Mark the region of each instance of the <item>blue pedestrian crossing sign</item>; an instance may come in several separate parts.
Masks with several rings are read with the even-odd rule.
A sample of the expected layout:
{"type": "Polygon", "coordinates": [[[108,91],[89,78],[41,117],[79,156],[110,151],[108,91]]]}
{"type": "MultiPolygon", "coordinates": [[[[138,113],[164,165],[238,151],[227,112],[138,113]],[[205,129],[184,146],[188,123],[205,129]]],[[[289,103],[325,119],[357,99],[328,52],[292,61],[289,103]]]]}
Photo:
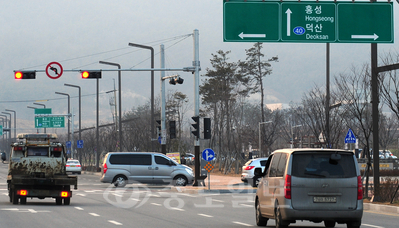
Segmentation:
{"type": "Polygon", "coordinates": [[[215,158],[215,154],[213,150],[209,148],[207,149],[205,149],[202,153],[202,158],[207,161],[211,161],[215,158]]]}
{"type": "Polygon", "coordinates": [[[347,134],[345,138],[345,143],[356,143],[356,138],[352,130],[350,129],[349,129],[347,134]]]}

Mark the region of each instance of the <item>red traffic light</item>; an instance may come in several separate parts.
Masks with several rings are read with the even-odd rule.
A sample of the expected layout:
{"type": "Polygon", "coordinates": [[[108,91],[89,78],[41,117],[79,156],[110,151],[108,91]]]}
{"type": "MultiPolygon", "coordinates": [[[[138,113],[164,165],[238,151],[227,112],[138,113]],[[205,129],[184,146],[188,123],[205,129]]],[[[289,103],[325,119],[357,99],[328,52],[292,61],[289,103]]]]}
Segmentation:
{"type": "Polygon", "coordinates": [[[22,72],[18,72],[20,71],[16,72],[15,73],[15,79],[22,79],[23,75],[22,72]]]}
{"type": "Polygon", "coordinates": [[[83,71],[85,72],[82,72],[81,76],[82,74],[82,78],[88,78],[89,76],[89,72],[87,71],[83,71]]]}
{"type": "Polygon", "coordinates": [[[83,79],[88,79],[101,78],[101,71],[83,71],[82,70],[81,75],[83,79]]]}
{"type": "Polygon", "coordinates": [[[17,71],[14,73],[15,79],[35,79],[36,75],[36,72],[34,71],[17,71]]]}

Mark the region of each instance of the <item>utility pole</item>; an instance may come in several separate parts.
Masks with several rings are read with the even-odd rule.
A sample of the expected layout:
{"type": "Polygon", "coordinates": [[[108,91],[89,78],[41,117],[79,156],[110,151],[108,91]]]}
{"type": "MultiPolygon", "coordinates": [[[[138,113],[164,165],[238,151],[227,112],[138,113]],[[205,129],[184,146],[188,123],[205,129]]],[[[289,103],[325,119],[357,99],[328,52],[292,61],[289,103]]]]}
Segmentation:
{"type": "MultiPolygon", "coordinates": [[[[199,53],[199,32],[196,28],[196,30],[194,30],[194,56],[193,67],[195,68],[194,75],[194,95],[195,109],[194,116],[198,116],[199,118],[199,107],[200,103],[199,94],[199,72],[200,68],[199,53]]],[[[195,177],[194,181],[193,186],[198,186],[199,184],[199,176],[201,175],[200,170],[200,144],[199,137],[196,137],[195,136],[194,142],[195,164],[195,177]]],[[[201,134],[198,131],[198,136],[201,134]]],[[[199,127],[198,130],[199,131],[199,127]]]]}

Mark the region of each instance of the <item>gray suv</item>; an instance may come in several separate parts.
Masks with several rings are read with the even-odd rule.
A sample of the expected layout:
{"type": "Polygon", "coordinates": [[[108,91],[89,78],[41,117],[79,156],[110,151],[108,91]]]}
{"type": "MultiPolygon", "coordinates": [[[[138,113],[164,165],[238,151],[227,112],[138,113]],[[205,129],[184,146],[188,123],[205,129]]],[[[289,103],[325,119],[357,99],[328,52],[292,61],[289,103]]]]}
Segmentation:
{"type": "Polygon", "coordinates": [[[136,182],[150,184],[165,184],[172,183],[173,185],[184,186],[193,182],[194,178],[193,170],[187,166],[179,164],[163,154],[152,152],[110,152],[105,155],[102,170],[102,176],[100,181],[104,183],[113,183],[117,187],[123,187],[127,184],[136,182]]]}
{"type": "Polygon", "coordinates": [[[308,220],[314,222],[324,222],[325,227],[334,227],[336,223],[346,223],[348,228],[355,227],[360,227],[363,213],[363,190],[361,178],[356,158],[352,152],[343,150],[323,149],[284,149],[275,151],[270,156],[263,173],[261,168],[255,169],[255,175],[261,178],[258,187],[255,200],[256,218],[256,222],[258,226],[266,226],[269,219],[275,219],[277,228],[286,227],[297,220],[308,220]]]}

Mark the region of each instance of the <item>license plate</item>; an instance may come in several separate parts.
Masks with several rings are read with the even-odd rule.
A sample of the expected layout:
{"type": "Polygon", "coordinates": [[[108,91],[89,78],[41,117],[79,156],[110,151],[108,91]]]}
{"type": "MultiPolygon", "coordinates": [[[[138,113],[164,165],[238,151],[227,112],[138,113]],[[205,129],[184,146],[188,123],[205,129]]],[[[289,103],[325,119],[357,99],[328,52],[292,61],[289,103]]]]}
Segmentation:
{"type": "Polygon", "coordinates": [[[70,167],[75,167],[75,165],[71,165],[70,167]]]}
{"type": "Polygon", "coordinates": [[[336,203],[336,197],[314,197],[313,199],[314,203],[336,203]]]}

